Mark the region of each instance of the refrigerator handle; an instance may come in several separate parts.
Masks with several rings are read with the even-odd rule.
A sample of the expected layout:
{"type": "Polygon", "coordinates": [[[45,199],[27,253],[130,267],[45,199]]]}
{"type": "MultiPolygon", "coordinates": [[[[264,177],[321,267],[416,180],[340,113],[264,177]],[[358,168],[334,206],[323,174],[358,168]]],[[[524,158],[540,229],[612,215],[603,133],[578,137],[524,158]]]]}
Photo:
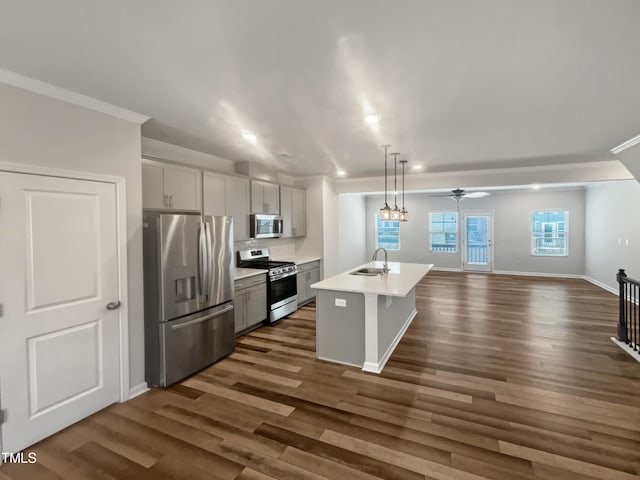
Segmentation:
{"type": "Polygon", "coordinates": [[[212,241],[211,224],[205,220],[205,246],[207,254],[206,267],[206,275],[207,283],[206,281],[205,299],[207,303],[210,301],[211,290],[212,286],[212,277],[213,273],[212,264],[213,261],[212,256],[212,241]]]}
{"type": "Polygon", "coordinates": [[[199,287],[199,291],[200,301],[204,302],[205,283],[204,285],[206,272],[205,271],[206,260],[205,241],[205,231],[204,222],[200,222],[199,235],[199,244],[198,253],[199,257],[198,262],[199,277],[198,279],[199,287]]]}

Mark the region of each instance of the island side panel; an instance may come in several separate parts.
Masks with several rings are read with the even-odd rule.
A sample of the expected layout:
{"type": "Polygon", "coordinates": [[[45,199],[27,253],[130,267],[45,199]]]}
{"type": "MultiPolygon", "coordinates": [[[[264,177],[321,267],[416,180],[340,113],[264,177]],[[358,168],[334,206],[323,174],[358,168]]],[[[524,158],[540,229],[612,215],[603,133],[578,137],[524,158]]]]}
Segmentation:
{"type": "Polygon", "coordinates": [[[364,294],[327,290],[317,290],[316,301],[316,356],[320,359],[334,361],[360,367],[364,364],[365,355],[364,294]],[[336,306],[336,299],[346,301],[346,307],[336,306]]]}
{"type": "Polygon", "coordinates": [[[401,332],[408,326],[407,324],[413,316],[416,308],[415,299],[415,288],[413,288],[406,297],[400,297],[378,296],[378,348],[379,362],[383,362],[387,360],[385,356],[394,341],[401,332]]]}

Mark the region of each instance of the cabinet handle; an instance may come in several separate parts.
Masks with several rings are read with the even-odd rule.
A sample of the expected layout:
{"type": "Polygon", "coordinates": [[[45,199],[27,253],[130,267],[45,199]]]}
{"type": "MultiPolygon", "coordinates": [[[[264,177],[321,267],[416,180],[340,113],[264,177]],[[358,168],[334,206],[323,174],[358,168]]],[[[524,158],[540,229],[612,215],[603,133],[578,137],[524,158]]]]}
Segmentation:
{"type": "Polygon", "coordinates": [[[169,206],[168,201],[168,196],[166,193],[163,197],[163,204],[166,208],[167,207],[169,206]]]}
{"type": "Polygon", "coordinates": [[[172,207],[173,207],[173,195],[169,195],[169,206],[172,207]]]}

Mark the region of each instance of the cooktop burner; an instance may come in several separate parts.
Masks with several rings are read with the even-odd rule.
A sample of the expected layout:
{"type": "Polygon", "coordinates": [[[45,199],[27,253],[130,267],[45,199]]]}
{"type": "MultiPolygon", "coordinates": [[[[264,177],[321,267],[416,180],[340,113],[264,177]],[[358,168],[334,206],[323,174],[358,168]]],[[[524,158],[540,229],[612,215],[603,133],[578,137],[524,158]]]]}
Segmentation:
{"type": "Polygon", "coordinates": [[[268,248],[256,248],[256,249],[241,251],[237,252],[237,267],[250,268],[274,270],[275,269],[282,269],[282,272],[293,270],[293,269],[285,267],[295,267],[295,262],[287,261],[275,261],[269,259],[269,252],[268,248]]]}
{"type": "Polygon", "coordinates": [[[270,269],[284,266],[295,265],[294,262],[281,261],[261,260],[250,260],[248,261],[242,261],[238,263],[238,266],[244,268],[270,269]]]}

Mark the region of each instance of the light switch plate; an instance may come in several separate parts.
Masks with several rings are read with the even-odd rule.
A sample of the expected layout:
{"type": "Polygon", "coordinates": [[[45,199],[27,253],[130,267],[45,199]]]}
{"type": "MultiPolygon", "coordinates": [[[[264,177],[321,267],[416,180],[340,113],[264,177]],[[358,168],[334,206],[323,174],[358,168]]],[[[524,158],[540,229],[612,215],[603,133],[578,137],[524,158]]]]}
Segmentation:
{"type": "Polygon", "coordinates": [[[346,307],[346,299],[342,299],[336,298],[335,301],[335,306],[340,307],[346,307]]]}

